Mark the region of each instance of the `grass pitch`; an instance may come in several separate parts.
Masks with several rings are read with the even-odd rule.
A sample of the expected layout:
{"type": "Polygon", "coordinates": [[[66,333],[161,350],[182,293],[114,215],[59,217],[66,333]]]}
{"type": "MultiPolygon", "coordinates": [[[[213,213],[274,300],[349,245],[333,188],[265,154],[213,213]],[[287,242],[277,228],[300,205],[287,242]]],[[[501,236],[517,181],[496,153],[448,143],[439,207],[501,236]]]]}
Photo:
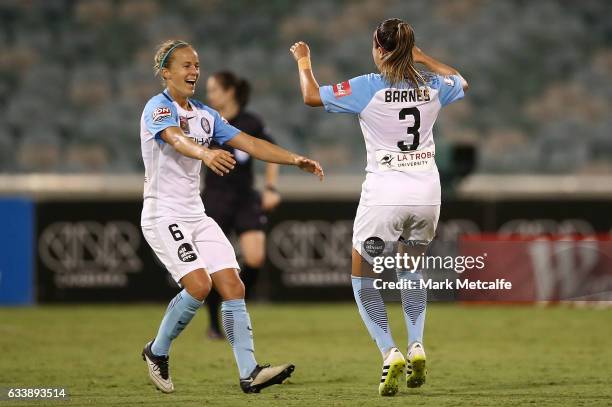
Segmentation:
{"type": "MultiPolygon", "coordinates": [[[[48,306],[25,309],[0,308],[0,387],[66,386],[70,394],[70,401],[0,401],[0,405],[187,406],[268,406],[371,406],[514,406],[518,405],[551,406],[612,405],[612,312],[605,310],[521,307],[483,307],[434,304],[429,307],[425,338],[429,371],[427,384],[418,390],[403,387],[395,398],[382,398],[377,395],[381,358],[360,319],[354,304],[321,304],[317,305],[253,305],[249,307],[255,334],[256,353],[259,362],[293,362],[297,369],[288,383],[266,389],[260,394],[245,395],[240,390],[231,348],[225,341],[213,342],[205,338],[206,314],[201,311],[173,345],[171,355],[171,372],[177,391],[167,396],[157,391],[149,382],[140,353],[145,342],[153,337],[165,309],[165,305],[48,306]]],[[[395,304],[388,308],[394,337],[401,349],[405,348],[406,334],[400,308],[395,304]]]]}

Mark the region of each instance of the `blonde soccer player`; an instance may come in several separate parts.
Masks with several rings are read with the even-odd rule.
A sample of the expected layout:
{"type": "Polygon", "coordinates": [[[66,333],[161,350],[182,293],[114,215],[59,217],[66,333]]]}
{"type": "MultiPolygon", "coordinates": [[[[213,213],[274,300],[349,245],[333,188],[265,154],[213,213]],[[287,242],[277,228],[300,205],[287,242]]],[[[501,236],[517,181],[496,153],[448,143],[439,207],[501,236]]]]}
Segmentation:
{"type": "Polygon", "coordinates": [[[199,55],[189,43],[182,41],[166,41],[158,48],[154,60],[155,71],[162,79],[165,89],[147,102],[141,118],[141,146],[145,170],[144,199],[141,222],[144,237],[173,278],[183,289],[170,301],[155,338],[145,345],[142,356],[147,365],[151,381],[162,392],[169,393],[175,390],[169,371],[169,351],[171,343],[189,323],[214,285],[222,298],[222,323],[236,360],[241,388],[246,393],[258,392],[268,386],[280,383],[294,371],[292,363],[277,366],[259,365],[255,358],[252,327],[244,299],[244,286],[238,275],[238,266],[233,248],[215,221],[206,215],[200,195],[200,172],[202,162],[218,175],[224,175],[233,169],[236,163],[231,153],[221,149],[208,149],[211,141],[231,146],[264,161],[295,166],[323,178],[323,172],[319,163],[242,132],[229,124],[214,110],[193,97],[200,74],[199,55]]]}
{"type": "MultiPolygon", "coordinates": [[[[406,367],[406,382],[408,387],[419,387],[426,381],[426,358],[423,342],[423,335],[426,305],[426,289],[420,288],[401,290],[402,306],[409,337],[406,358],[397,347],[391,335],[385,305],[381,294],[374,284],[375,277],[364,264],[371,264],[373,258],[388,246],[399,245],[399,250],[413,256],[422,255],[433,238],[438,221],[441,199],[439,176],[435,161],[435,147],[432,129],[441,108],[463,97],[469,85],[457,70],[434,59],[415,46],[414,31],[409,24],[399,19],[389,19],[380,23],[372,34],[372,57],[379,72],[359,76],[332,86],[319,86],[312,71],[309,46],[303,42],[296,42],[290,50],[298,64],[300,84],[304,102],[310,106],[323,106],[327,112],[353,114],[358,116],[366,146],[367,156],[366,175],[354,223],[352,245],[352,285],[359,312],[363,321],[382,354],[383,368],[379,389],[379,395],[390,396],[397,394],[399,380],[406,367]],[[423,64],[428,71],[418,71],[416,64],[423,64]]],[[[398,268],[398,280],[421,280],[421,272],[398,268]]]]}

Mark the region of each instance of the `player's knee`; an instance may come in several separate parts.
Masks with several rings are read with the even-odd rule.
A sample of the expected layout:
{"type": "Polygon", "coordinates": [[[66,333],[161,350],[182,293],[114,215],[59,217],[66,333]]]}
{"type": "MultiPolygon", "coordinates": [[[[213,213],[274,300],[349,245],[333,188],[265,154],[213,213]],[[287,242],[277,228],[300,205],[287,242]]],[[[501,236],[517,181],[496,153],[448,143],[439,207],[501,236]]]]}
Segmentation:
{"type": "Polygon", "coordinates": [[[245,296],[245,287],[242,281],[238,277],[230,282],[228,282],[224,288],[224,300],[237,299],[243,299],[245,296]]]}
{"type": "Polygon", "coordinates": [[[203,301],[207,297],[210,292],[212,288],[212,283],[209,277],[208,279],[203,278],[202,279],[198,279],[190,282],[185,288],[190,295],[198,300],[203,301]]]}

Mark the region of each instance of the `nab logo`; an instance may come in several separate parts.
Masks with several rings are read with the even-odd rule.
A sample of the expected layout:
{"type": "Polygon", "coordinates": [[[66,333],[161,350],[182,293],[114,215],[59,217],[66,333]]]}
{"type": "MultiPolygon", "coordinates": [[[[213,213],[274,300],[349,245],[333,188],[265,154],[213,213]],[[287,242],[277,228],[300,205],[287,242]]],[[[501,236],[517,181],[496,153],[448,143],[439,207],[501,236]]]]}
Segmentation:
{"type": "Polygon", "coordinates": [[[197,256],[192,246],[188,243],[184,243],[178,247],[178,256],[181,261],[186,262],[191,262],[197,259],[197,256]]]}
{"type": "Polygon", "coordinates": [[[338,98],[350,95],[352,92],[351,87],[349,81],[345,81],[332,86],[333,87],[333,92],[335,97],[338,98]]]}

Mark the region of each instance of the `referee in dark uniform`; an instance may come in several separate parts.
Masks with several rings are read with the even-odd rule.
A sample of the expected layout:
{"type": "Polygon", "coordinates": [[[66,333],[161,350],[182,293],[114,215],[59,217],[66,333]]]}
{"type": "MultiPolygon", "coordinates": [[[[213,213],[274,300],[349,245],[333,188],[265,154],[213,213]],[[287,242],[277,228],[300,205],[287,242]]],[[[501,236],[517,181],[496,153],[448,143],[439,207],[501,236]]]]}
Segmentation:
{"type": "MultiPolygon", "coordinates": [[[[242,259],[240,276],[245,284],[246,298],[251,294],[261,267],[265,261],[265,236],[264,231],[267,221],[265,213],[274,209],[280,202],[280,196],[276,189],[278,173],[278,164],[266,163],[265,188],[261,195],[254,188],[253,160],[248,154],[227,146],[215,146],[230,151],[236,160],[236,166],[231,172],[221,177],[210,171],[206,171],[203,199],[207,215],[213,218],[227,235],[234,231],[238,237],[242,259]]],[[[249,100],[250,86],[247,81],[228,71],[221,71],[210,76],[207,82],[207,95],[209,104],[236,128],[253,136],[273,142],[267,134],[263,123],[258,117],[244,110],[249,100]]],[[[219,321],[220,296],[213,289],[206,300],[210,316],[210,325],[207,335],[214,340],[222,337],[219,321]]]]}

